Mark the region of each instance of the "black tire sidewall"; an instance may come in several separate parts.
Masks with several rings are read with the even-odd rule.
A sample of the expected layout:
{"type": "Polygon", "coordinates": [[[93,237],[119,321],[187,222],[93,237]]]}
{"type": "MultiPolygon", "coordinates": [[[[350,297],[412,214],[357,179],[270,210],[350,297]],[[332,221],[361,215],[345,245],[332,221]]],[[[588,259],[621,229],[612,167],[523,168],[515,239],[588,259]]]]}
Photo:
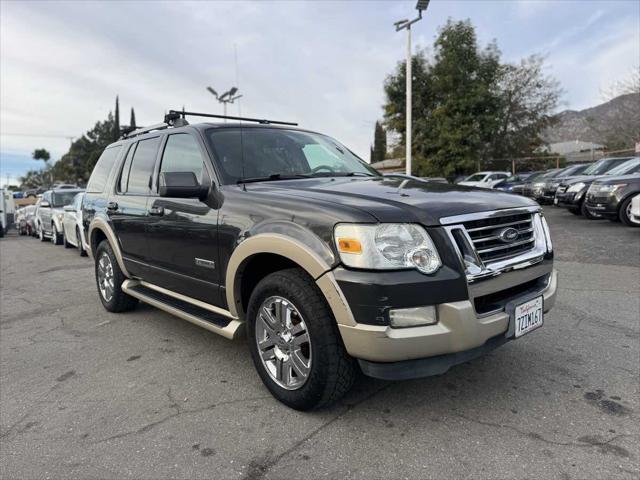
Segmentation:
{"type": "Polygon", "coordinates": [[[272,394],[280,401],[290,407],[299,410],[308,410],[313,408],[321,401],[328,383],[330,373],[326,365],[331,363],[325,344],[336,339],[326,339],[328,335],[339,335],[332,315],[320,293],[312,288],[307,284],[300,282],[299,276],[290,275],[290,271],[283,271],[269,275],[258,284],[252,293],[247,313],[247,341],[255,367],[263,382],[272,394]],[[280,296],[292,302],[304,319],[311,341],[311,371],[305,384],[297,390],[286,390],[275,383],[272,379],[262,363],[255,338],[255,325],[260,307],[264,301],[271,296],[280,296]],[[335,325],[326,324],[331,321],[335,325]]]}
{"type": "Polygon", "coordinates": [[[632,200],[633,196],[631,196],[622,202],[620,208],[618,217],[620,221],[625,225],[631,227],[640,227],[640,224],[634,223],[631,219],[627,214],[628,207],[632,200]]]}
{"type": "Polygon", "coordinates": [[[136,305],[138,300],[126,294],[122,289],[122,283],[127,279],[120,268],[111,246],[107,240],[103,240],[98,246],[96,250],[95,261],[94,266],[95,280],[98,296],[105,309],[111,312],[121,312],[129,310],[136,305]],[[101,294],[98,282],[98,262],[105,252],[109,258],[113,269],[114,279],[114,289],[112,298],[107,302],[101,294]]]}

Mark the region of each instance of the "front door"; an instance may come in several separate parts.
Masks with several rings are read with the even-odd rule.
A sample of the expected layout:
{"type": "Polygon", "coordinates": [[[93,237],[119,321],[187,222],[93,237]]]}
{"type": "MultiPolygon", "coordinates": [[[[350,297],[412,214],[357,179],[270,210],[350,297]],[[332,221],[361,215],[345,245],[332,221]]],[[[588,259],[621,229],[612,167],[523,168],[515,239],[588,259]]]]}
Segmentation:
{"type": "MultiPolygon", "coordinates": [[[[216,305],[221,305],[219,288],[220,276],[218,265],[218,244],[217,233],[218,211],[215,203],[209,199],[204,200],[160,197],[151,197],[148,206],[150,216],[146,227],[149,252],[149,263],[154,271],[155,283],[165,288],[202,301],[216,305]]],[[[160,162],[158,177],[165,172],[193,172],[203,185],[211,185],[212,172],[205,160],[206,152],[199,138],[189,133],[177,133],[167,135],[160,162]]]]}

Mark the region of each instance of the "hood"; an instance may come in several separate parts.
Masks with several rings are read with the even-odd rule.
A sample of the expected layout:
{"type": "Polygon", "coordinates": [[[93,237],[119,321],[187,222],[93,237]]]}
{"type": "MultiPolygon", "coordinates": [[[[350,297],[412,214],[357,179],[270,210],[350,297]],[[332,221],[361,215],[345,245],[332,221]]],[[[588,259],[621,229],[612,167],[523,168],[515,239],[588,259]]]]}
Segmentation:
{"type": "Polygon", "coordinates": [[[339,204],[365,211],[381,222],[410,222],[433,226],[440,224],[439,219],[444,217],[510,208],[538,206],[533,200],[500,191],[455,185],[389,178],[336,177],[299,180],[290,180],[247,185],[247,189],[254,191],[270,192],[303,198],[311,198],[329,203],[339,204]]]}
{"type": "Polygon", "coordinates": [[[628,183],[640,183],[640,175],[636,174],[630,174],[632,175],[614,176],[606,175],[597,178],[594,183],[603,184],[628,183]]]}

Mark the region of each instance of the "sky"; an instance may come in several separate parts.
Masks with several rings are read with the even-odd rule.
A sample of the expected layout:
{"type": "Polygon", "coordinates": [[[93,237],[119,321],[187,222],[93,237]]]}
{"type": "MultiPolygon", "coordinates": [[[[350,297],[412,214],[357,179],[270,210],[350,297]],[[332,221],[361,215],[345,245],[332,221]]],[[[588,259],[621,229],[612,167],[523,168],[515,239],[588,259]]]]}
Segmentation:
{"type": "MultiPolygon", "coordinates": [[[[138,125],[160,123],[166,110],[183,106],[188,110],[222,113],[222,107],[204,88],[209,85],[220,92],[237,85],[243,97],[228,113],[299,122],[301,126],[334,136],[367,160],[376,120],[382,118],[383,80],[406,55],[406,32],[395,33],[393,22],[415,15],[415,0],[370,1],[204,1],[196,2],[124,1],[102,2],[12,1],[0,0],[0,183],[13,182],[28,169],[43,165],[29,158],[35,148],[48,148],[54,161],[67,151],[70,143],[113,110],[115,95],[119,95],[122,124],[128,123],[130,107],[134,105],[138,125]]],[[[546,56],[547,73],[557,78],[565,92],[560,109],[583,109],[603,102],[605,90],[626,77],[640,64],[640,3],[636,0],[432,0],[423,19],[412,27],[414,48],[429,47],[446,19],[470,19],[476,27],[481,46],[495,39],[505,61],[516,62],[532,53],[546,56]]]]}

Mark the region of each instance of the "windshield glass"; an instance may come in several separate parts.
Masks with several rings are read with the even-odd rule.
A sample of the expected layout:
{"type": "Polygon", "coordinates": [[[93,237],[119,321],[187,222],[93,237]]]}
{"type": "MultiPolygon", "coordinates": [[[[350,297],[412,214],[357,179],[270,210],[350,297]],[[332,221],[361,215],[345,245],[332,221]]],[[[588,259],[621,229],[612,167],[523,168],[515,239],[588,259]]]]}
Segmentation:
{"type": "Polygon", "coordinates": [[[476,182],[481,181],[485,178],[487,174],[475,174],[466,178],[464,181],[476,182]]]}
{"type": "Polygon", "coordinates": [[[52,197],[52,207],[62,207],[69,204],[73,202],[74,198],[78,192],[76,191],[67,191],[63,192],[53,192],[52,197]]]}
{"type": "Polygon", "coordinates": [[[640,158],[636,158],[629,160],[618,166],[606,172],[606,175],[624,175],[632,173],[636,173],[640,168],[640,158]]]}
{"type": "Polygon", "coordinates": [[[586,175],[601,175],[618,165],[628,160],[624,158],[605,158],[600,160],[593,164],[583,172],[586,175]]]}
{"type": "Polygon", "coordinates": [[[571,167],[566,168],[562,173],[560,176],[569,176],[582,174],[590,165],[586,164],[582,165],[575,165],[571,167]]]}
{"type": "Polygon", "coordinates": [[[206,135],[220,168],[225,183],[229,184],[247,180],[274,180],[295,177],[370,176],[379,176],[379,173],[341,144],[327,136],[309,132],[276,128],[211,128],[206,135]]]}
{"type": "Polygon", "coordinates": [[[563,171],[562,169],[556,169],[545,173],[537,178],[536,180],[541,180],[545,179],[552,178],[557,175],[563,171]]]}

